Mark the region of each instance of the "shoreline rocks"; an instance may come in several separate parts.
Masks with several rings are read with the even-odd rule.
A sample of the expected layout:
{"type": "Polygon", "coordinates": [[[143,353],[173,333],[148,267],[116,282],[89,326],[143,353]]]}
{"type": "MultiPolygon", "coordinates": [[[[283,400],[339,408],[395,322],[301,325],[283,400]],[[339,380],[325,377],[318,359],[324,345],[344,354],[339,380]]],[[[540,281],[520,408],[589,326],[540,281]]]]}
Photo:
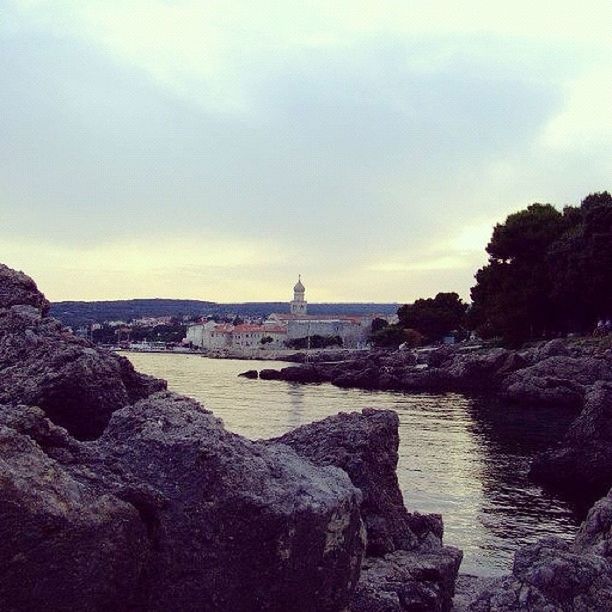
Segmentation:
{"type": "Polygon", "coordinates": [[[366,557],[363,562],[361,574],[351,606],[353,612],[420,610],[445,611],[451,608],[455,582],[463,555],[459,549],[442,545],[443,529],[442,518],[438,515],[425,515],[407,512],[397,478],[399,435],[399,420],[396,412],[365,409],[360,413],[342,413],[298,428],[267,443],[287,445],[319,467],[333,465],[343,469],[363,495],[361,510],[367,536],[366,557]]]}

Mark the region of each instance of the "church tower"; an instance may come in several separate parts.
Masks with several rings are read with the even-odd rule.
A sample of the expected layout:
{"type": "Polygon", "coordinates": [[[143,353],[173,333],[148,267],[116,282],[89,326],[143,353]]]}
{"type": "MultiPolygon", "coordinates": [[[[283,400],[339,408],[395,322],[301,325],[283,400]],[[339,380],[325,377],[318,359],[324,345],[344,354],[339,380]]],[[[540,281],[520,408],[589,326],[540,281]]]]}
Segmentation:
{"type": "Polygon", "coordinates": [[[307,311],[307,303],[305,300],[305,288],[301,281],[301,275],[299,275],[298,281],[294,287],[294,297],[290,304],[290,313],[296,315],[306,315],[307,311]]]}

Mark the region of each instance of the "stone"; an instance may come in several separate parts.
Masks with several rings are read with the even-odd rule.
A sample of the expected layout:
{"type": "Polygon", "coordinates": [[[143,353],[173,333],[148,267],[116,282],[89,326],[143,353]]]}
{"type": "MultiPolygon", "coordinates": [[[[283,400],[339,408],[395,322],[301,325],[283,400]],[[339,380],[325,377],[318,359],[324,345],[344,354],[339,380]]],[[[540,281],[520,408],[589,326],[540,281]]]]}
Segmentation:
{"type": "Polygon", "coordinates": [[[248,379],[256,379],[258,378],[258,374],[257,370],[248,370],[244,372],[243,372],[238,375],[240,377],[244,377],[248,379]]]}
{"type": "Polygon", "coordinates": [[[321,466],[333,465],[343,468],[363,494],[361,510],[366,529],[368,544],[361,575],[351,607],[352,612],[364,612],[414,610],[449,610],[452,600],[455,580],[462,557],[461,550],[442,545],[443,528],[441,516],[410,513],[406,510],[396,474],[399,437],[398,432],[399,420],[396,412],[365,409],[360,413],[342,413],[315,423],[305,425],[268,443],[289,445],[300,455],[321,466]]]}
{"type": "Polygon", "coordinates": [[[529,367],[521,369],[508,376],[504,382],[503,389],[506,397],[517,402],[534,403],[544,403],[557,406],[577,409],[582,407],[585,393],[588,387],[600,380],[612,380],[612,364],[605,358],[593,356],[583,357],[553,356],[540,361],[529,367]]]}
{"type": "Polygon", "coordinates": [[[361,577],[351,607],[351,612],[400,612],[425,611],[440,612],[450,610],[454,593],[455,582],[462,558],[462,552],[449,546],[436,551],[407,551],[399,550],[388,554],[381,558],[368,558],[364,561],[361,577]]]}
{"type": "Polygon", "coordinates": [[[105,433],[95,442],[79,442],[47,419],[39,408],[22,406],[0,406],[0,609],[18,612],[41,609],[183,611],[335,611],[347,608],[356,586],[366,540],[359,513],[361,495],[343,471],[334,467],[316,467],[286,446],[253,442],[225,430],[221,421],[192,400],[168,393],[159,393],[113,413],[105,433]]]}
{"type": "MultiPolygon", "coordinates": [[[[166,382],[137,372],[128,360],[109,351],[97,348],[88,341],[74,336],[53,319],[44,316],[30,304],[0,309],[0,403],[38,405],[53,422],[64,427],[79,439],[93,439],[101,434],[113,411],[166,387],[166,382]]],[[[15,299],[24,294],[17,292],[15,299]]]]}
{"type": "MultiPolygon", "coordinates": [[[[0,425],[0,609],[9,611],[50,610],[112,610],[127,611],[142,609],[141,592],[138,587],[144,578],[150,548],[146,530],[135,507],[113,495],[94,476],[76,468],[68,469],[49,457],[31,437],[5,425],[0,425]]],[[[35,409],[23,416],[42,437],[59,444],[66,433],[53,432],[53,426],[35,409]]],[[[15,413],[23,413],[25,409],[2,407],[0,413],[17,423],[20,419],[15,413]]]]}
{"type": "Polygon", "coordinates": [[[129,482],[143,482],[158,491],[164,503],[148,506],[148,521],[154,526],[154,552],[149,569],[150,581],[149,602],[150,610],[284,610],[333,611],[346,607],[357,582],[364,545],[359,509],[361,495],[342,471],[333,467],[317,468],[285,446],[272,446],[251,441],[226,431],[220,421],[193,401],[168,393],[160,393],[114,413],[104,435],[94,444],[104,464],[125,473],[129,482]]]}
{"type": "Polygon", "coordinates": [[[48,314],[50,305],[43,294],[39,291],[34,281],[28,276],[22,272],[13,270],[7,266],[0,263],[0,309],[8,308],[18,305],[26,305],[31,306],[44,316],[48,314]]]}
{"type": "Polygon", "coordinates": [[[591,510],[572,543],[551,536],[516,551],[511,575],[493,579],[459,578],[459,587],[454,609],[458,612],[516,612],[525,610],[560,611],[582,611],[609,610],[612,599],[612,535],[612,489],[606,497],[598,502],[591,510]]]}
{"type": "Polygon", "coordinates": [[[415,548],[419,539],[410,527],[409,516],[404,504],[396,473],[398,458],[399,436],[398,432],[399,420],[396,412],[365,409],[360,413],[342,413],[314,423],[304,425],[270,442],[290,446],[300,455],[321,466],[333,465],[342,468],[349,476],[354,485],[364,494],[361,510],[368,537],[367,555],[382,555],[400,548],[415,548]]]}

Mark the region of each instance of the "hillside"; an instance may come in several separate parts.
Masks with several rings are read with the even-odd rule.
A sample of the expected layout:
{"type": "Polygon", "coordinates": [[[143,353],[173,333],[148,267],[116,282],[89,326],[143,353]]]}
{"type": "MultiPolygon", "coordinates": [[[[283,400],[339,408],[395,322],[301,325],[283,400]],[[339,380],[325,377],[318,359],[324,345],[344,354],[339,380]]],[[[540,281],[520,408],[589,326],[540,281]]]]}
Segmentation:
{"type": "MultiPolygon", "coordinates": [[[[199,300],[187,300],[154,298],[156,299],[137,299],[87,302],[83,301],[67,301],[51,303],[51,315],[59,319],[66,325],[77,327],[86,323],[116,320],[128,321],[139,317],[182,316],[224,315],[231,314],[243,317],[264,317],[273,312],[288,312],[288,304],[284,302],[255,302],[223,304],[199,300]]],[[[308,304],[308,313],[313,314],[348,314],[363,315],[372,313],[383,314],[396,314],[398,304],[362,303],[321,303],[323,304],[308,304]]]]}

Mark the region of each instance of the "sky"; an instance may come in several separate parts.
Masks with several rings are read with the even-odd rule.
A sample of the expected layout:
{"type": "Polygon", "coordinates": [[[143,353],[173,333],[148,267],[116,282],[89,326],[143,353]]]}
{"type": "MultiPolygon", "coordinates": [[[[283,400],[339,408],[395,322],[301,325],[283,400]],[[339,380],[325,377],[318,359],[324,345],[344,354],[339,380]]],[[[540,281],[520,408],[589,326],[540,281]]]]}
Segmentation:
{"type": "Polygon", "coordinates": [[[471,0],[294,2],[159,0],[0,0],[0,261],[29,273],[52,301],[167,297],[230,301],[290,300],[293,285],[301,272],[309,302],[408,302],[452,290],[468,299],[475,271],[486,262],[485,248],[494,224],[531,203],[577,204],[589,193],[612,188],[612,4],[607,0],[566,2],[471,0]]]}

